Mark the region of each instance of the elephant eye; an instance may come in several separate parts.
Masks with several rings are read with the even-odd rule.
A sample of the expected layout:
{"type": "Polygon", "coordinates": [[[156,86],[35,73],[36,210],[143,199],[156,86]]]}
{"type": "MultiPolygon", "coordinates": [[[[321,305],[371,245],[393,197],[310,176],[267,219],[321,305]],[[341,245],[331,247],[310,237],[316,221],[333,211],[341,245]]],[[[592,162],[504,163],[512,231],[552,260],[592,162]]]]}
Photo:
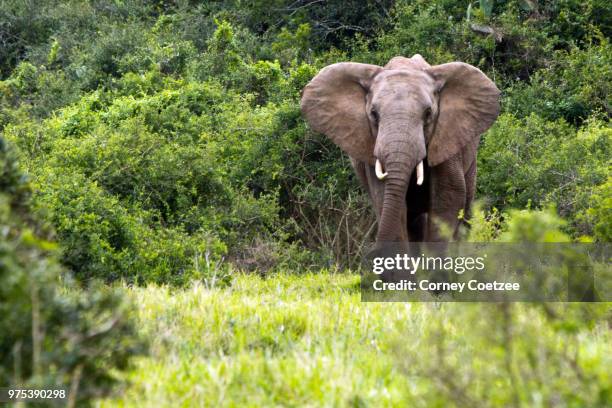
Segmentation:
{"type": "Polygon", "coordinates": [[[432,109],[429,107],[425,109],[424,116],[424,117],[427,122],[430,118],[432,113],[432,109]]]}
{"type": "Polygon", "coordinates": [[[370,112],[375,121],[378,121],[379,117],[378,118],[378,113],[373,107],[370,112]]]}

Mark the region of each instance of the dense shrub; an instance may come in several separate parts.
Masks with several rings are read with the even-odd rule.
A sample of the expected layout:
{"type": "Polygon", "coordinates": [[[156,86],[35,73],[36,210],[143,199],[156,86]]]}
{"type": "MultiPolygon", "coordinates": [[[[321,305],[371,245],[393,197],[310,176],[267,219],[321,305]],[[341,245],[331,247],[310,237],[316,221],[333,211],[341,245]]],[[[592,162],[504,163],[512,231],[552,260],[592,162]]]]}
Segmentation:
{"type": "MultiPolygon", "coordinates": [[[[45,117],[49,112],[75,101],[78,97],[79,87],[66,87],[67,80],[64,72],[47,69],[43,66],[37,67],[28,62],[21,62],[5,81],[0,81],[0,106],[12,108],[17,108],[36,117],[45,117]]],[[[4,117],[6,115],[14,116],[10,112],[4,111],[0,116],[0,126],[16,120],[4,117]]]]}
{"type": "MultiPolygon", "coordinates": [[[[35,200],[36,205],[53,223],[65,248],[64,261],[82,277],[103,276],[108,280],[123,278],[140,282],[148,280],[184,283],[193,278],[203,278],[207,272],[197,268],[198,257],[205,254],[217,262],[225,255],[227,245],[236,246],[275,229],[278,224],[278,211],[275,200],[275,189],[269,186],[254,199],[251,190],[256,190],[253,169],[262,149],[253,142],[266,128],[274,109],[244,113],[250,107],[250,98],[225,93],[214,83],[188,83],[170,81],[157,93],[154,84],[144,84],[152,90],[150,95],[110,97],[102,93],[95,93],[38,126],[34,124],[7,127],[4,132],[27,152],[45,150],[44,157],[31,156],[30,170],[40,191],[35,200]],[[241,127],[244,122],[244,131],[235,135],[230,129],[241,127]],[[258,121],[263,129],[251,128],[258,121]],[[40,132],[48,136],[41,139],[37,137],[40,132]]],[[[119,90],[138,88],[143,84],[123,81],[119,90]]]]}
{"type": "Polygon", "coordinates": [[[538,70],[528,83],[518,82],[507,88],[507,95],[504,106],[505,111],[510,112],[520,117],[528,116],[532,112],[550,120],[556,120],[562,118],[573,124],[580,124],[590,116],[595,115],[609,119],[611,113],[610,104],[610,79],[612,75],[612,48],[607,40],[602,39],[602,45],[590,46],[584,50],[574,47],[569,51],[562,50],[555,52],[547,68],[538,70]]]}
{"type": "Polygon", "coordinates": [[[45,237],[46,229],[36,222],[29,212],[30,191],[25,177],[17,167],[14,154],[0,137],[0,311],[3,317],[0,321],[0,383],[16,388],[34,388],[38,389],[63,388],[67,390],[68,398],[74,406],[88,405],[92,399],[108,395],[118,383],[118,374],[130,366],[130,358],[142,352],[144,343],[136,336],[131,306],[117,291],[94,284],[85,291],[78,289],[56,260],[56,245],[45,237]]]}
{"type": "Polygon", "coordinates": [[[612,242],[612,179],[609,175],[607,181],[593,189],[589,201],[589,207],[584,209],[578,214],[577,219],[578,223],[592,228],[595,237],[602,242],[612,242]]]}
{"type": "Polygon", "coordinates": [[[479,194],[489,199],[490,204],[499,208],[508,207],[539,207],[555,204],[560,214],[572,220],[574,231],[579,234],[593,234],[594,224],[578,214],[584,214],[592,206],[591,197],[594,189],[602,189],[610,173],[611,139],[612,133],[606,122],[593,119],[577,130],[562,120],[553,122],[545,120],[534,114],[521,120],[510,114],[503,114],[485,136],[479,158],[479,194]]]}
{"type": "MultiPolygon", "coordinates": [[[[387,336],[388,345],[393,354],[395,367],[425,390],[418,395],[418,402],[424,406],[449,405],[482,406],[535,405],[543,403],[601,407],[606,406],[610,390],[605,359],[594,358],[594,351],[578,339],[608,333],[610,309],[607,303],[525,303],[499,302],[485,306],[478,304],[442,304],[436,315],[415,343],[406,342],[404,338],[409,335],[408,324],[394,335],[387,336]],[[447,319],[448,315],[457,319],[455,323],[447,319]],[[467,325],[470,329],[462,331],[467,325]]],[[[551,208],[539,211],[515,210],[508,212],[499,240],[505,242],[567,242],[571,239],[562,229],[564,222],[551,208]]],[[[483,238],[483,231],[499,228],[497,214],[484,223],[479,212],[474,224],[481,234],[472,238],[483,238]]],[[[576,256],[570,247],[558,246],[566,257],[576,256]]],[[[417,313],[411,309],[412,317],[417,313]]]]}

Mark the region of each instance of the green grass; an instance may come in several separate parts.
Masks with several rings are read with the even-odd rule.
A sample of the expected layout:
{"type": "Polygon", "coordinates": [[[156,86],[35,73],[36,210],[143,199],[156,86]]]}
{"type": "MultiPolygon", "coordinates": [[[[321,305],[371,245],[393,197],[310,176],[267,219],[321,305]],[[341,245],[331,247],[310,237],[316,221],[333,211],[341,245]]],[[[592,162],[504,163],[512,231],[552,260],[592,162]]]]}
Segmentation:
{"type": "Polygon", "coordinates": [[[277,274],[264,279],[255,275],[237,275],[231,287],[208,289],[201,285],[181,290],[155,286],[125,289],[138,305],[141,329],[151,340],[151,355],[138,360],[135,368],[128,376],[130,385],[114,399],[103,401],[100,406],[176,407],[205,406],[253,407],[266,406],[505,406],[513,404],[524,406],[548,406],[556,398],[570,406],[597,406],[610,395],[610,332],[601,316],[608,313],[609,307],[590,309],[563,309],[566,316],[591,316],[592,324],[566,328],[573,320],[550,321],[540,307],[525,305],[512,306],[421,303],[361,303],[358,275],[322,273],[314,275],[277,274]]]}

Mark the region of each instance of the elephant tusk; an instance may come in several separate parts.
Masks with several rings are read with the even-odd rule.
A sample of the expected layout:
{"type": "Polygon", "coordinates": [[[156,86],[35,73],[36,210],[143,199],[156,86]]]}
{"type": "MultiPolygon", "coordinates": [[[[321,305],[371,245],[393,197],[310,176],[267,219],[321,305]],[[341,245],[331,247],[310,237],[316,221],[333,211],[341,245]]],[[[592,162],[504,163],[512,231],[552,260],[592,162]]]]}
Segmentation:
{"type": "Polygon", "coordinates": [[[384,180],[385,178],[388,174],[387,172],[383,172],[383,170],[381,162],[377,159],[375,165],[375,171],[376,175],[379,180],[384,180]]]}
{"type": "Polygon", "coordinates": [[[424,172],[423,161],[422,161],[417,165],[416,169],[417,175],[417,185],[422,185],[424,180],[424,172]]]}

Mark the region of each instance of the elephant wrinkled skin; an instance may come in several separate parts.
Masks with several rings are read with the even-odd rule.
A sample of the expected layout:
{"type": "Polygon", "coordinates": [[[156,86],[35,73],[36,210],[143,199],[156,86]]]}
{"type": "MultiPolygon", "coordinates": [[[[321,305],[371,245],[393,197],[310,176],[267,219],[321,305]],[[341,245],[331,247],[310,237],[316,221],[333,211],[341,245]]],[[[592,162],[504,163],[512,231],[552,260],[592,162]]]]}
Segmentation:
{"type": "Polygon", "coordinates": [[[474,196],[476,177],[476,158],[480,135],[492,125],[499,113],[499,90],[491,80],[477,68],[458,61],[431,67],[419,54],[410,58],[396,57],[383,67],[374,65],[348,62],[333,64],[322,69],[303,90],[301,102],[302,113],[313,130],[323,133],[349,155],[357,175],[371,198],[378,219],[377,242],[419,241],[439,241],[458,238],[461,212],[465,221],[470,216],[470,206],[474,196]]]}

